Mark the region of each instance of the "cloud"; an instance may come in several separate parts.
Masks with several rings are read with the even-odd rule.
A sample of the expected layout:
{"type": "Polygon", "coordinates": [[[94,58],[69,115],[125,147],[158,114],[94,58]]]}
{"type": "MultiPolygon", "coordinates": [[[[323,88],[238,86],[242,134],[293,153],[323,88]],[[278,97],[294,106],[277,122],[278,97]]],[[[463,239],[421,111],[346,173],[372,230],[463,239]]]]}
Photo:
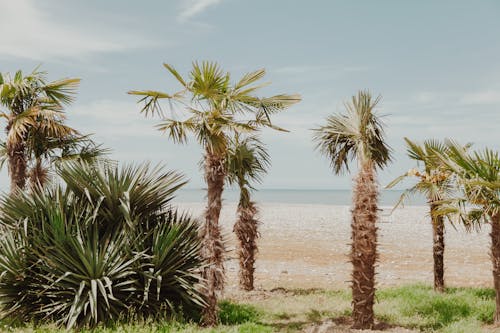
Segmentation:
{"type": "Polygon", "coordinates": [[[464,104],[500,104],[500,91],[491,90],[487,90],[487,91],[478,92],[466,94],[461,98],[461,103],[464,104]]]}
{"type": "Polygon", "coordinates": [[[77,105],[67,110],[67,114],[72,126],[85,133],[90,132],[110,141],[126,141],[127,138],[136,138],[159,137],[159,132],[153,127],[158,123],[158,119],[146,119],[140,112],[140,106],[134,101],[100,100],[85,104],[77,105]]]}
{"type": "Polygon", "coordinates": [[[183,9],[178,16],[179,21],[184,22],[201,13],[210,7],[216,6],[222,2],[222,0],[183,0],[182,5],[183,9]]]}
{"type": "Polygon", "coordinates": [[[95,53],[119,51],[129,47],[124,35],[106,36],[106,32],[95,30],[93,34],[90,27],[77,28],[74,24],[70,26],[58,22],[57,17],[52,16],[35,5],[39,4],[33,0],[0,0],[0,6],[1,10],[0,29],[2,33],[2,39],[0,43],[0,57],[7,57],[24,58],[34,60],[45,60],[53,58],[84,57],[95,53]]]}

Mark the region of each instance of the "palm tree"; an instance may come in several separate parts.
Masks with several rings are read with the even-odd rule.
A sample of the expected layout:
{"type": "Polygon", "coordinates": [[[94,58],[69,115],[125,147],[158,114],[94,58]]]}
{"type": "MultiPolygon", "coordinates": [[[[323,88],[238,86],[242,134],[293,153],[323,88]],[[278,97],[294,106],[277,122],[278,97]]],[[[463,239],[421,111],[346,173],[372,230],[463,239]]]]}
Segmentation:
{"type": "Polygon", "coordinates": [[[375,290],[375,263],[377,259],[377,214],[378,188],[376,180],[376,169],[384,167],[390,162],[390,149],[384,140],[383,126],[379,118],[374,114],[374,110],[380,100],[380,96],[373,100],[369,91],[359,91],[357,95],[352,97],[351,103],[345,103],[347,113],[335,115],[328,117],[326,125],[314,129],[314,139],[317,143],[317,149],[329,159],[334,172],[338,174],[349,170],[349,162],[356,158],[358,166],[358,174],[356,178],[353,192],[352,229],[352,245],[350,258],[353,264],[352,281],[353,311],[353,328],[364,329],[374,327],[374,316],[373,309],[375,290]]]}
{"type": "Polygon", "coordinates": [[[20,70],[12,77],[8,74],[0,75],[0,107],[5,108],[0,114],[7,122],[6,129],[7,137],[5,147],[5,151],[8,157],[8,168],[11,181],[11,192],[24,189],[28,175],[27,170],[28,159],[27,154],[27,139],[34,133],[34,129],[42,130],[47,135],[57,138],[61,138],[77,134],[77,132],[64,124],[65,117],[62,106],[69,104],[73,101],[73,96],[79,84],[80,79],[64,79],[51,82],[46,82],[45,73],[35,69],[31,74],[24,76],[20,70]]]}
{"type": "Polygon", "coordinates": [[[255,257],[258,250],[256,241],[258,237],[258,227],[259,221],[255,218],[258,211],[255,203],[251,199],[252,182],[260,182],[263,176],[267,171],[270,164],[269,160],[270,158],[262,142],[255,136],[249,136],[242,138],[237,134],[228,149],[227,165],[228,175],[228,180],[230,184],[237,184],[240,190],[240,195],[237,212],[238,218],[233,229],[239,241],[239,247],[238,251],[240,271],[239,272],[239,283],[241,289],[249,291],[254,289],[254,269],[255,257]]]}
{"type": "Polygon", "coordinates": [[[420,180],[414,186],[404,192],[396,206],[403,202],[406,197],[411,194],[420,193],[426,196],[430,209],[430,213],[433,230],[433,248],[434,270],[434,289],[439,292],[443,292],[445,287],[444,280],[444,253],[445,249],[444,232],[444,216],[436,214],[441,203],[452,196],[455,188],[453,174],[439,157],[440,155],[447,156],[448,152],[448,146],[440,141],[434,140],[426,140],[420,145],[406,138],[408,156],[412,159],[423,163],[423,170],[412,169],[403,175],[397,178],[386,187],[391,188],[403,180],[409,177],[416,177],[420,180]]]}
{"type": "Polygon", "coordinates": [[[441,157],[451,171],[458,175],[457,180],[462,196],[448,200],[448,204],[443,206],[437,213],[442,214],[448,214],[455,213],[455,217],[469,230],[473,227],[485,223],[491,224],[491,258],[493,266],[493,277],[496,296],[496,309],[494,315],[494,325],[500,325],[500,157],[498,153],[489,149],[469,153],[457,143],[449,142],[449,155],[441,157]]]}
{"type": "Polygon", "coordinates": [[[166,132],[175,143],[186,143],[188,133],[192,133],[204,150],[203,168],[207,185],[207,204],[204,227],[202,232],[203,242],[202,255],[208,264],[201,274],[206,284],[206,306],[203,316],[204,325],[213,326],[218,322],[217,298],[224,286],[224,272],[223,259],[224,249],[219,224],[222,194],[227,171],[225,159],[227,155],[228,143],[231,136],[240,132],[251,132],[262,126],[280,129],[271,124],[270,115],[286,108],[300,101],[300,96],[283,94],[265,98],[255,97],[254,92],[264,85],[255,83],[266,74],[263,69],[246,74],[235,84],[231,83],[230,74],[224,72],[216,63],[204,62],[200,64],[195,62],[188,79],[184,79],[171,65],[164,64],[165,68],[175,77],[182,87],[181,91],[171,94],[155,91],[130,91],[129,94],[144,96],[139,101],[145,103],[141,111],[147,115],[157,115],[163,118],[157,129],[166,132]],[[166,117],[159,103],[160,99],[168,99],[173,109],[177,104],[178,110],[185,115],[184,119],[166,117]]]}
{"type": "Polygon", "coordinates": [[[43,188],[48,181],[52,170],[52,166],[58,166],[69,161],[78,161],[85,162],[90,164],[105,160],[105,155],[109,153],[108,149],[103,148],[95,143],[88,135],[73,134],[60,137],[52,137],[37,126],[32,132],[27,141],[27,152],[29,171],[30,187],[33,189],[39,187],[43,188]]]}

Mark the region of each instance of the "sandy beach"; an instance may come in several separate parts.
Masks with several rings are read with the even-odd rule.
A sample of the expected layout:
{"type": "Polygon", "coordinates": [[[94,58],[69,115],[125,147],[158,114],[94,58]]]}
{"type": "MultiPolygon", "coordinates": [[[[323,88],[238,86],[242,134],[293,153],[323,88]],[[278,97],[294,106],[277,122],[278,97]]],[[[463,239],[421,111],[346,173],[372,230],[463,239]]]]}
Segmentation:
{"type": "MultiPolygon", "coordinates": [[[[349,287],[351,265],[348,260],[350,237],[350,206],[342,206],[307,204],[273,204],[260,204],[261,235],[256,268],[256,288],[268,289],[281,287],[288,288],[311,288],[344,289],[349,287]]],[[[433,281],[432,266],[432,230],[428,215],[428,209],[424,206],[408,206],[396,210],[390,215],[392,207],[381,207],[379,227],[379,264],[377,270],[377,286],[382,287],[420,282],[431,285],[433,281]]],[[[485,226],[478,232],[467,233],[462,226],[453,227],[447,223],[445,238],[445,281],[448,286],[492,286],[491,263],[489,257],[489,226],[485,226]]],[[[226,268],[228,278],[227,285],[228,292],[237,287],[238,264],[234,250],[236,241],[231,229],[235,220],[236,204],[226,202],[221,213],[221,222],[228,249],[226,268]]],[[[195,216],[200,216],[205,205],[201,203],[183,203],[177,205],[180,209],[189,211],[195,216]]]]}

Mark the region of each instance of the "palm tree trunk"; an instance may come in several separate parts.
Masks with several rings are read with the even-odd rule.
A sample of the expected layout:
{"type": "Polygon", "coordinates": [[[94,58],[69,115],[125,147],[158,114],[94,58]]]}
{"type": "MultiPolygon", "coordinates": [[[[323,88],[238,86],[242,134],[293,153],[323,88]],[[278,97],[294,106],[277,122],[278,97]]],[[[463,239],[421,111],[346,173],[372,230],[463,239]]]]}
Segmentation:
{"type": "Polygon", "coordinates": [[[492,225],[490,234],[492,242],[491,245],[491,258],[493,266],[493,273],[494,285],[496,296],[496,307],[494,317],[494,325],[500,325],[500,214],[495,214],[491,216],[491,225],[492,225]]]}
{"type": "Polygon", "coordinates": [[[224,246],[222,240],[219,224],[219,218],[221,209],[222,197],[225,175],[224,159],[207,150],[204,163],[205,171],[205,180],[207,184],[207,206],[205,214],[205,223],[202,232],[202,255],[207,265],[203,270],[202,275],[205,285],[205,297],[206,305],[203,311],[203,324],[207,326],[215,326],[218,322],[218,308],[217,304],[218,298],[218,294],[224,289],[224,268],[223,264],[224,246]]]}
{"type": "Polygon", "coordinates": [[[11,182],[10,187],[10,192],[13,193],[19,190],[23,190],[25,186],[27,177],[26,168],[27,170],[27,164],[25,154],[25,146],[23,142],[19,142],[15,143],[8,142],[6,146],[7,150],[8,158],[8,169],[10,177],[11,182]]]}
{"type": "Polygon", "coordinates": [[[444,234],[444,222],[442,216],[435,216],[434,212],[436,211],[437,205],[431,202],[431,216],[433,228],[433,248],[434,270],[434,290],[438,292],[444,292],[444,253],[445,249],[444,234]]]}
{"type": "Polygon", "coordinates": [[[31,171],[30,176],[30,185],[32,189],[39,188],[37,187],[43,188],[48,178],[48,174],[47,169],[43,168],[42,161],[40,157],[38,157],[37,156],[35,165],[31,171]]]}
{"type": "Polygon", "coordinates": [[[256,241],[258,237],[258,221],[254,218],[258,210],[253,202],[242,203],[240,200],[238,207],[238,219],[234,227],[234,231],[239,241],[239,248],[238,252],[240,269],[239,274],[239,284],[241,289],[249,291],[254,289],[254,284],[255,258],[257,251],[257,246],[256,241]]]}
{"type": "Polygon", "coordinates": [[[352,244],[351,261],[353,266],[352,279],[353,315],[353,328],[358,329],[371,329],[374,325],[374,315],[373,308],[375,292],[375,264],[378,256],[377,251],[377,229],[376,225],[378,208],[377,206],[378,196],[378,191],[375,179],[375,173],[370,164],[362,167],[355,181],[353,197],[354,203],[352,225],[352,244]]]}

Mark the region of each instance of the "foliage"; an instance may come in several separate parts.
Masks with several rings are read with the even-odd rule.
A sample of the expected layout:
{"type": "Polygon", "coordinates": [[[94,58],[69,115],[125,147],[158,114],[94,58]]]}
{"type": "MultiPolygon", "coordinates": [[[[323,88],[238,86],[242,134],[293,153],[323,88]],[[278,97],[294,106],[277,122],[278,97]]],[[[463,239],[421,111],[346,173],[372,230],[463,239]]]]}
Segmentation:
{"type": "Polygon", "coordinates": [[[379,303],[376,307],[376,312],[387,321],[407,327],[418,328],[422,330],[447,330],[460,322],[474,325],[478,323],[491,324],[495,307],[494,302],[494,291],[489,289],[481,288],[447,288],[443,294],[435,293],[432,288],[422,285],[412,285],[414,286],[396,287],[380,291],[378,295],[379,303]]]}
{"type": "Polygon", "coordinates": [[[237,184],[240,190],[240,202],[247,205],[250,200],[250,195],[249,190],[253,189],[252,182],[261,182],[263,176],[267,171],[270,165],[270,157],[263,143],[262,143],[256,135],[243,137],[236,135],[229,145],[226,161],[226,167],[228,176],[227,179],[230,184],[237,184]]]}
{"type": "MultiPolygon", "coordinates": [[[[21,174],[17,175],[14,170],[10,170],[11,176],[24,178],[30,175],[33,186],[42,185],[47,181],[51,163],[71,159],[77,159],[91,161],[102,156],[107,151],[94,143],[88,136],[83,136],[74,129],[65,124],[66,116],[63,107],[72,103],[80,81],[79,79],[63,79],[50,82],[46,81],[46,73],[36,70],[25,76],[20,70],[12,77],[7,73],[0,76],[0,112],[0,116],[6,120],[7,139],[0,143],[0,166],[14,154],[23,160],[22,164],[26,164],[30,171],[24,174],[25,167],[21,166],[21,174]]],[[[24,179],[20,179],[17,184],[24,184],[24,179]]]]}
{"type": "Polygon", "coordinates": [[[355,96],[353,96],[350,103],[344,103],[347,113],[329,116],[327,119],[327,124],[314,129],[314,139],[317,143],[316,147],[321,153],[329,158],[333,170],[336,174],[349,170],[349,162],[356,158],[360,164],[371,163],[380,168],[386,165],[390,162],[390,154],[391,150],[384,140],[384,136],[383,125],[380,118],[374,113],[375,109],[381,98],[380,96],[373,100],[368,91],[361,91],[355,96]]]}
{"type": "Polygon", "coordinates": [[[181,311],[185,313],[196,312],[203,303],[198,288],[198,270],[203,266],[199,256],[200,244],[197,224],[187,215],[179,214],[169,206],[176,189],[184,184],[181,175],[145,165],[139,167],[127,166],[121,169],[107,165],[98,166],[81,163],[71,163],[62,166],[59,171],[61,178],[66,181],[66,186],[30,193],[20,192],[2,199],[3,213],[0,218],[4,231],[0,241],[0,301],[6,314],[19,319],[40,321],[53,320],[68,327],[103,323],[129,316],[160,316],[181,311]]]}
{"type": "MultiPolygon", "coordinates": [[[[407,146],[407,153],[410,158],[416,161],[423,164],[422,170],[412,169],[406,173],[398,177],[386,186],[386,188],[391,188],[407,178],[417,177],[418,181],[415,185],[405,191],[402,195],[396,206],[403,202],[408,196],[417,193],[421,193],[433,203],[437,203],[452,197],[456,194],[456,190],[454,174],[446,167],[440,156],[447,156],[449,152],[448,146],[444,143],[437,140],[425,140],[421,145],[406,138],[405,139],[407,146]]],[[[469,144],[464,147],[468,148],[469,144]]]]}
{"type": "Polygon", "coordinates": [[[223,301],[219,303],[220,311],[220,320],[221,324],[225,325],[229,325],[242,324],[248,322],[256,322],[260,315],[259,310],[253,306],[250,305],[233,303],[228,301],[223,301]]]}
{"type": "Polygon", "coordinates": [[[480,151],[469,152],[463,147],[452,141],[448,141],[449,153],[447,156],[439,155],[441,159],[449,169],[457,175],[458,189],[459,191],[456,196],[445,201],[438,213],[452,215],[458,221],[462,223],[469,228],[477,227],[484,222],[489,222],[490,217],[500,213],[500,158],[498,152],[486,148],[480,151]]]}
{"type": "Polygon", "coordinates": [[[162,119],[158,129],[167,133],[174,142],[182,143],[186,142],[188,133],[192,133],[201,145],[218,155],[223,154],[226,150],[230,133],[251,132],[262,126],[283,130],[271,123],[270,116],[300,101],[300,96],[282,94],[261,98],[253,94],[265,85],[257,83],[265,76],[265,70],[261,69],[244,75],[239,81],[232,83],[229,72],[224,72],[217,63],[205,61],[201,63],[194,62],[189,77],[185,79],[170,65],[164,64],[165,68],[171,73],[182,86],[182,90],[172,94],[149,90],[141,91],[130,91],[129,94],[143,96],[138,102],[144,102],[142,110],[146,115],[159,115],[162,119]],[[167,118],[159,101],[163,99],[168,100],[172,106],[177,106],[177,111],[184,113],[184,119],[167,118]]]}

